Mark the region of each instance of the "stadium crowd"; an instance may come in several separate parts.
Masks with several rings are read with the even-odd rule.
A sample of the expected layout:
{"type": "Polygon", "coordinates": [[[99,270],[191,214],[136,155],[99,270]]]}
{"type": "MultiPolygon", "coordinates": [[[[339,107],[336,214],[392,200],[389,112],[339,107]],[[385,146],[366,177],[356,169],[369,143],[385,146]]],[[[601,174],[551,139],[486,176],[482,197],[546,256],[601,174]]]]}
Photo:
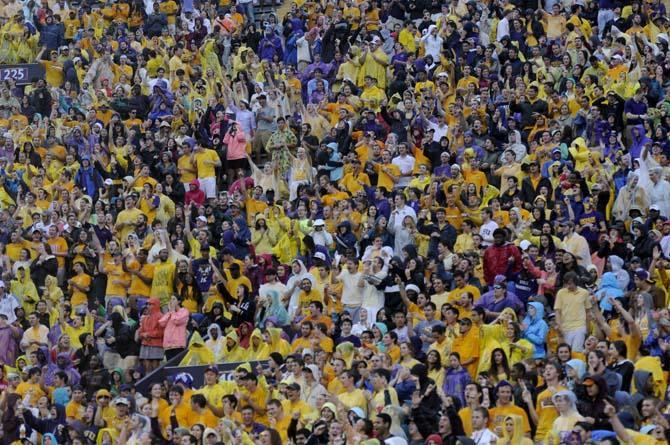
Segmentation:
{"type": "Polygon", "coordinates": [[[666,0],[623,1],[607,0],[298,0],[279,6],[278,13],[255,16],[255,0],[104,0],[0,0],[0,377],[1,442],[5,445],[340,445],[498,445],[667,444],[670,437],[670,405],[667,392],[670,369],[670,39],[666,0]],[[202,376],[183,371],[168,379],[151,379],[143,392],[135,384],[170,360],[173,365],[200,365],[202,376]],[[40,64],[45,76],[19,80],[5,65],[40,64]]]}

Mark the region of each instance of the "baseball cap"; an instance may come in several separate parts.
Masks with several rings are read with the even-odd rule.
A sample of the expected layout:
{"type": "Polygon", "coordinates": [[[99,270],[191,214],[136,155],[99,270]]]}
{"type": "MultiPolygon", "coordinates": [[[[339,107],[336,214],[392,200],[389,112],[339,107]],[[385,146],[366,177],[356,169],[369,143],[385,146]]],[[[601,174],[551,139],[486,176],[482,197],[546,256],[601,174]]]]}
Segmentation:
{"type": "Polygon", "coordinates": [[[596,384],[596,383],[593,379],[589,378],[587,378],[583,381],[583,385],[586,386],[592,386],[596,384]]]}
{"type": "Polygon", "coordinates": [[[649,208],[650,212],[651,210],[660,211],[660,207],[656,204],[654,204],[650,206],[649,208]]]}
{"type": "Polygon", "coordinates": [[[176,375],[174,381],[175,384],[180,383],[184,384],[186,386],[191,387],[193,383],[193,378],[191,374],[184,372],[183,372],[176,375]]]}
{"type": "Polygon", "coordinates": [[[407,291],[412,291],[418,293],[416,294],[420,293],[420,290],[417,285],[411,284],[410,284],[405,287],[406,292],[407,291]]]}
{"type": "Polygon", "coordinates": [[[530,241],[526,240],[522,240],[519,245],[519,246],[523,252],[524,251],[527,250],[532,244],[530,241]]]}
{"type": "Polygon", "coordinates": [[[635,270],[635,274],[637,278],[644,281],[644,280],[648,280],[650,276],[648,271],[644,269],[640,268],[635,270]]]}
{"type": "Polygon", "coordinates": [[[301,388],[299,384],[294,382],[288,385],[287,384],[287,389],[290,390],[300,391],[301,388]]]}
{"type": "Polygon", "coordinates": [[[0,287],[4,288],[6,287],[4,281],[0,280],[0,287]]]}
{"type": "Polygon", "coordinates": [[[316,252],[313,257],[316,258],[317,258],[323,261],[326,261],[326,257],[324,253],[320,252],[316,252]]]}
{"type": "Polygon", "coordinates": [[[111,393],[107,390],[106,389],[102,389],[98,391],[96,395],[96,399],[98,399],[102,397],[111,397],[111,393]]]}
{"type": "Polygon", "coordinates": [[[324,226],[325,224],[324,220],[322,219],[316,219],[313,224],[313,226],[324,226]]]}
{"type": "Polygon", "coordinates": [[[123,397],[117,397],[114,401],[113,405],[123,405],[130,406],[130,403],[127,398],[123,397]]]}
{"type": "Polygon", "coordinates": [[[204,371],[205,372],[212,372],[218,375],[219,371],[217,366],[213,365],[209,365],[204,371]]]}
{"type": "Polygon", "coordinates": [[[201,221],[206,223],[207,222],[207,218],[205,216],[201,215],[197,217],[197,220],[201,221]]]}

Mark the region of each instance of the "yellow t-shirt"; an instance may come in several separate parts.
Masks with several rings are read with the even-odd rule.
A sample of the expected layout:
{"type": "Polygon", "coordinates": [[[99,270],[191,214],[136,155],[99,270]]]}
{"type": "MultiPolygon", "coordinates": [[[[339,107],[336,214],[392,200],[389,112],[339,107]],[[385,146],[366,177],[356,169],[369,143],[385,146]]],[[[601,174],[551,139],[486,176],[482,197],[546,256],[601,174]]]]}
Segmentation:
{"type": "Polygon", "coordinates": [[[119,284],[113,282],[116,280],[121,280],[130,283],[130,277],[128,273],[124,271],[121,264],[115,264],[112,262],[108,262],[105,266],[106,273],[108,276],[106,291],[107,296],[116,296],[125,298],[127,296],[128,284],[119,284]]]}
{"type": "Polygon", "coordinates": [[[60,87],[62,84],[64,79],[63,66],[60,62],[54,62],[47,60],[41,61],[45,69],[45,77],[48,84],[52,87],[60,87]]]}
{"type": "Polygon", "coordinates": [[[536,441],[543,441],[548,433],[552,430],[553,422],[558,416],[557,410],[552,400],[553,395],[557,392],[567,388],[560,387],[555,391],[548,388],[541,392],[537,397],[536,410],[538,417],[538,423],[535,436],[536,441]]]}
{"type": "Polygon", "coordinates": [[[194,393],[204,395],[207,401],[212,405],[218,407],[222,407],[222,398],[229,393],[223,386],[217,383],[213,385],[205,385],[194,393]]]}
{"type": "Polygon", "coordinates": [[[142,211],[136,208],[122,210],[117,216],[116,224],[119,225],[119,223],[132,223],[132,225],[125,225],[118,229],[120,233],[119,234],[121,241],[124,242],[127,238],[128,234],[134,231],[135,225],[139,216],[143,214],[142,211]]]}
{"type": "MultiPolygon", "coordinates": [[[[71,297],[71,305],[74,307],[87,304],[88,302],[88,298],[87,293],[83,292],[78,289],[73,287],[73,293],[71,297]]],[[[76,275],[72,277],[72,281],[79,286],[84,287],[90,287],[92,280],[90,275],[84,273],[80,275],[76,275]]]]}
{"type": "Polygon", "coordinates": [[[173,262],[169,262],[155,264],[153,279],[151,289],[151,296],[159,299],[162,307],[167,305],[174,292],[174,281],[176,270],[176,266],[173,262]]]}
{"type": "Polygon", "coordinates": [[[28,382],[21,382],[16,389],[16,393],[20,395],[23,399],[30,391],[31,395],[29,402],[29,406],[36,406],[39,399],[42,397],[47,395],[42,389],[39,384],[35,384],[28,382]]]}
{"type": "Polygon", "coordinates": [[[367,417],[368,411],[368,405],[367,400],[363,391],[359,389],[355,389],[350,392],[342,392],[337,396],[341,403],[349,410],[355,407],[361,408],[367,417]]]}
{"type": "Polygon", "coordinates": [[[378,177],[377,186],[382,187],[388,191],[392,191],[395,185],[395,181],[389,174],[389,173],[398,178],[401,174],[400,168],[394,164],[375,164],[375,169],[378,173],[378,177]]]}
{"type": "Polygon", "coordinates": [[[385,406],[386,395],[385,397],[385,392],[389,392],[388,393],[390,400],[392,406],[399,406],[399,401],[398,396],[396,390],[392,387],[388,387],[386,390],[375,392],[372,397],[370,407],[371,414],[380,414],[385,406]]]}
{"type": "Polygon", "coordinates": [[[210,164],[204,161],[220,161],[219,156],[216,151],[210,149],[206,149],[203,151],[201,151],[195,154],[195,158],[197,169],[198,178],[202,179],[215,177],[215,166],[210,164]]]}
{"type": "MultiPolygon", "coordinates": [[[[51,246],[52,253],[67,253],[68,249],[68,245],[66,240],[62,237],[58,237],[47,239],[47,243],[51,246]]],[[[56,256],[57,262],[59,267],[65,267],[65,257],[56,256]]]]}
{"type": "MultiPolygon", "coordinates": [[[[131,280],[131,284],[127,294],[132,295],[136,295],[145,297],[149,298],[151,290],[151,285],[147,284],[143,281],[136,275],[132,275],[131,280]]],[[[146,263],[142,267],[140,271],[142,275],[148,278],[153,278],[154,272],[154,265],[146,263]]],[[[139,266],[139,262],[135,261],[128,266],[132,270],[137,270],[139,266]]]]}
{"type": "Polygon", "coordinates": [[[25,249],[29,249],[31,252],[31,258],[33,255],[32,250],[30,244],[26,240],[22,240],[18,243],[8,243],[6,246],[6,252],[9,259],[13,262],[19,261],[20,257],[21,250],[25,249]]]}
{"type": "Polygon", "coordinates": [[[173,0],[169,0],[159,4],[159,8],[160,12],[167,15],[167,20],[168,24],[176,24],[176,14],[178,10],[178,5],[173,0]]]}
{"type": "Polygon", "coordinates": [[[186,184],[198,178],[194,172],[186,170],[187,169],[194,170],[194,166],[191,162],[190,156],[186,155],[182,155],[177,162],[178,171],[180,175],[180,181],[186,184]]]}
{"type": "Polygon", "coordinates": [[[563,331],[568,332],[573,331],[586,326],[586,310],[590,309],[591,305],[588,290],[578,287],[575,292],[571,292],[566,288],[562,288],[557,292],[554,307],[555,310],[560,310],[560,318],[563,331]]]}
{"type": "Polygon", "coordinates": [[[86,408],[82,405],[74,401],[70,401],[66,406],[66,417],[69,419],[82,420],[85,414],[86,408]]]}

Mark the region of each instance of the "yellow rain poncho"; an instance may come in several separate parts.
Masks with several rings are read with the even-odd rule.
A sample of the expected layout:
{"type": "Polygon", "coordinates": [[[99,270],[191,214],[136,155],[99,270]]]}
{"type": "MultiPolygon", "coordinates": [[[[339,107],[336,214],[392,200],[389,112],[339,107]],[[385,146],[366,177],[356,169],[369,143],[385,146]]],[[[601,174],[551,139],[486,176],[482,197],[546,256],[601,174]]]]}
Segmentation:
{"type": "Polygon", "coordinates": [[[203,73],[206,73],[208,69],[212,69],[216,75],[215,77],[219,79],[223,78],[223,73],[221,65],[215,51],[215,45],[216,43],[214,39],[207,39],[204,43],[200,50],[200,57],[202,68],[203,73]]]}
{"type": "Polygon", "coordinates": [[[119,433],[116,428],[102,428],[98,433],[96,441],[96,445],[103,445],[103,443],[115,443],[119,433]],[[108,434],[110,440],[109,441],[104,437],[108,434]]]}
{"type": "MultiPolygon", "coordinates": [[[[504,343],[508,343],[505,334],[507,323],[498,323],[494,324],[487,324],[479,327],[480,333],[480,345],[484,346],[480,353],[480,359],[477,371],[477,375],[483,371],[488,371],[491,365],[491,356],[494,349],[503,348],[504,343]]],[[[505,308],[501,314],[510,314],[513,322],[518,320],[513,309],[509,308],[505,308]]]]}
{"type": "Polygon", "coordinates": [[[509,415],[505,417],[503,428],[503,437],[497,440],[496,445],[505,445],[509,444],[520,445],[533,445],[533,440],[524,437],[523,424],[523,420],[521,416],[517,415],[509,415]],[[507,425],[510,420],[513,422],[513,428],[511,432],[508,431],[507,425]]]}
{"type": "Polygon", "coordinates": [[[215,358],[214,354],[206,345],[199,333],[195,331],[190,339],[187,353],[180,363],[180,366],[198,365],[211,364],[215,363],[215,358]]]}
{"type": "Polygon", "coordinates": [[[580,171],[584,170],[589,164],[589,158],[590,152],[586,145],[586,141],[581,137],[577,137],[572,143],[569,149],[570,153],[573,157],[575,161],[575,170],[580,171]]]}
{"type": "Polygon", "coordinates": [[[336,352],[339,353],[340,357],[346,364],[347,368],[351,368],[353,362],[354,356],[354,352],[355,352],[353,343],[349,342],[344,342],[339,344],[336,348],[336,352]]]}
{"type": "Polygon", "coordinates": [[[218,362],[222,360],[226,344],[226,339],[221,330],[220,326],[214,323],[209,326],[207,331],[209,336],[205,343],[206,347],[212,352],[215,358],[216,362],[218,362]],[[213,334],[218,333],[216,340],[213,338],[213,334]]]}
{"type": "Polygon", "coordinates": [[[259,328],[255,328],[251,334],[249,347],[243,352],[243,360],[255,361],[256,360],[265,360],[269,358],[270,352],[274,352],[270,349],[270,345],[264,342],[263,336],[259,328]]]}
{"type": "Polygon", "coordinates": [[[299,247],[299,241],[301,238],[296,222],[293,220],[289,223],[293,230],[289,231],[281,231],[282,234],[277,236],[278,240],[272,251],[273,255],[277,256],[280,263],[285,264],[290,263],[297,255],[299,247]]]}
{"type": "Polygon", "coordinates": [[[267,330],[269,337],[269,346],[270,352],[279,352],[284,358],[290,353],[291,347],[289,343],[285,339],[281,338],[281,334],[282,330],[278,328],[268,328],[267,330]]]}
{"type": "MultiPolygon", "coordinates": [[[[653,387],[654,397],[661,399],[663,398],[666,392],[668,384],[667,385],[667,380],[664,375],[659,357],[649,356],[645,356],[636,361],[634,367],[635,371],[646,371],[652,374],[652,376],[654,383],[653,387]]],[[[635,379],[633,379],[631,390],[631,394],[635,394],[636,390],[635,385],[635,379]]]]}
{"type": "Polygon", "coordinates": [[[10,292],[22,302],[22,306],[26,313],[30,313],[34,311],[39,298],[36,287],[30,276],[29,272],[25,271],[23,277],[19,276],[10,282],[10,292]]]}
{"type": "Polygon", "coordinates": [[[159,205],[156,211],[155,216],[155,220],[160,221],[165,227],[169,220],[174,217],[175,213],[175,204],[173,200],[166,195],[162,193],[158,194],[159,198],[159,205]]]}
{"type": "Polygon", "coordinates": [[[229,363],[234,362],[238,362],[243,360],[244,351],[239,345],[239,339],[236,331],[234,329],[226,335],[226,347],[224,348],[223,361],[229,363]]]}

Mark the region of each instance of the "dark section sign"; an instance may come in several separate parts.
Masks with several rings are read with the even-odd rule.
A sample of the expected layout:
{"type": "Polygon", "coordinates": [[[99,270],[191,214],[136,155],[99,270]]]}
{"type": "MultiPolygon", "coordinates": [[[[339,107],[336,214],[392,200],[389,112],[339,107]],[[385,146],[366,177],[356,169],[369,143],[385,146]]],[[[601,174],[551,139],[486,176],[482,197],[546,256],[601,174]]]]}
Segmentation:
{"type": "Polygon", "coordinates": [[[44,78],[45,72],[44,67],[40,64],[35,63],[35,64],[2,65],[0,65],[0,81],[6,81],[4,80],[14,79],[18,85],[23,85],[30,84],[33,78],[44,78]]]}

